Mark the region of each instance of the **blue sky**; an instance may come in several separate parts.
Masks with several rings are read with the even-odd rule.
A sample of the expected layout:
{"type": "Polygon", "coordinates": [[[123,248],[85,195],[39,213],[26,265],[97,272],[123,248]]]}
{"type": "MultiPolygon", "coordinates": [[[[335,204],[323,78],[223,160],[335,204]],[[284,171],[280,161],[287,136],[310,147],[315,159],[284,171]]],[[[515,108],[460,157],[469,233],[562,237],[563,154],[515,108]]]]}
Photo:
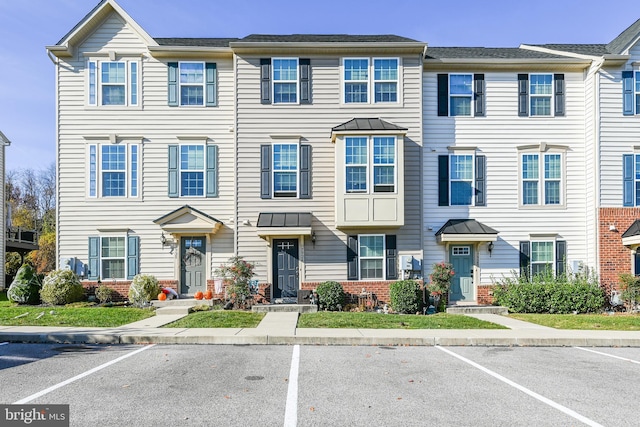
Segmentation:
{"type": "MultiPolygon", "coordinates": [[[[460,0],[456,1],[408,0],[339,0],[305,1],[295,0],[115,0],[153,37],[242,37],[252,33],[275,34],[307,33],[394,34],[416,39],[434,46],[516,47],[522,43],[607,43],[640,17],[640,8],[637,0],[538,0],[531,2],[511,0],[460,0]]],[[[13,142],[6,152],[7,171],[27,168],[42,169],[55,160],[55,101],[54,66],[47,56],[45,46],[55,44],[100,1],[96,0],[0,0],[0,130],[13,142]]]]}

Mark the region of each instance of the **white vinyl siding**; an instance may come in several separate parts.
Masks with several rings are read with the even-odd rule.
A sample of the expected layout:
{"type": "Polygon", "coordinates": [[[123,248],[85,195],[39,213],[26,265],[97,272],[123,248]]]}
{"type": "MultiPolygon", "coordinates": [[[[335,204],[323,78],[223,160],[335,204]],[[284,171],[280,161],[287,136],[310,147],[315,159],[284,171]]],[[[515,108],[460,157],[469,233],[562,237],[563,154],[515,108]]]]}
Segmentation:
{"type": "Polygon", "coordinates": [[[122,61],[94,60],[89,60],[86,68],[87,76],[87,104],[90,106],[138,106],[139,102],[139,62],[130,60],[122,61]]]}

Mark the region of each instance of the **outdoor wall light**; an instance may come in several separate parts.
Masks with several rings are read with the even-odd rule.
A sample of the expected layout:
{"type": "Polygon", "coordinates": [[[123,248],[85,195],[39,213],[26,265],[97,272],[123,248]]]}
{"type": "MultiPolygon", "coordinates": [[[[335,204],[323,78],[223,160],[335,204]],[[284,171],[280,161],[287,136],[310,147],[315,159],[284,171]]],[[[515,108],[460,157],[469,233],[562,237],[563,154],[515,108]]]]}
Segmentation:
{"type": "Polygon", "coordinates": [[[311,240],[314,245],[315,245],[316,239],[316,235],[315,231],[312,231],[311,236],[311,240]]]}
{"type": "Polygon", "coordinates": [[[489,242],[488,246],[487,248],[490,256],[491,258],[492,251],[494,247],[494,243],[493,242],[489,242]]]}
{"type": "Polygon", "coordinates": [[[167,242],[166,238],[163,232],[161,235],[161,242],[163,247],[166,246],[167,242]]]}

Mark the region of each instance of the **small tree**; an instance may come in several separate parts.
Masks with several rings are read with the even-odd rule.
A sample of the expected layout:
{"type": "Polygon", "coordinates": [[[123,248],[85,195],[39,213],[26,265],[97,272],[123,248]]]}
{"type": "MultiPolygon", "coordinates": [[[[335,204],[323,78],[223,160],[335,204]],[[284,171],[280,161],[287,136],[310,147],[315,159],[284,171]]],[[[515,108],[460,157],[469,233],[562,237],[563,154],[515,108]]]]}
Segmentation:
{"type": "Polygon", "coordinates": [[[243,257],[235,256],[228,259],[227,264],[223,264],[215,270],[214,274],[222,279],[227,297],[231,300],[236,308],[243,307],[247,298],[250,296],[249,283],[254,274],[254,265],[244,260],[243,257]]]}

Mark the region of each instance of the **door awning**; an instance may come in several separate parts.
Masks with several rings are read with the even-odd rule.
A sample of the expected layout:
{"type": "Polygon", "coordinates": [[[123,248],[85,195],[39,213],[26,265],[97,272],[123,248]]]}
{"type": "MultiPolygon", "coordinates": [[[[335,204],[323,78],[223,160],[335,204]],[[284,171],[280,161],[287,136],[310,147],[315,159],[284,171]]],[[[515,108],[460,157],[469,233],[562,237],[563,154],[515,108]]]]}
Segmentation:
{"type": "Polygon", "coordinates": [[[164,232],[175,234],[215,234],[221,227],[223,223],[215,218],[203,212],[188,205],[185,205],[155,220],[154,223],[158,224],[164,232]]]}
{"type": "Polygon", "coordinates": [[[473,219],[449,219],[436,233],[436,239],[438,243],[455,242],[491,242],[497,240],[498,231],[473,219]]]}
{"type": "Polygon", "coordinates": [[[631,247],[640,245],[640,220],[635,220],[631,225],[625,232],[622,236],[622,242],[624,246],[631,247]]]}
{"type": "Polygon", "coordinates": [[[312,214],[308,212],[283,212],[281,213],[260,213],[258,218],[257,227],[258,236],[264,238],[268,236],[296,236],[305,235],[310,236],[312,233],[311,222],[312,224],[312,214]]]}

